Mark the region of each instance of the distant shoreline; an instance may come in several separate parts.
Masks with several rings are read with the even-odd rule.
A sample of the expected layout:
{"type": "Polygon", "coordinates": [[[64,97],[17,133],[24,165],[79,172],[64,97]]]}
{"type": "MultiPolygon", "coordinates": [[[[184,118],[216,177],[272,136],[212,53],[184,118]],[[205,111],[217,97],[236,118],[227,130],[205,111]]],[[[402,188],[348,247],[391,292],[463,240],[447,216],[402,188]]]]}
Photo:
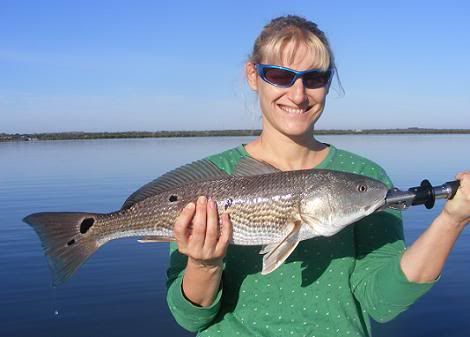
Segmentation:
{"type": "MultiPolygon", "coordinates": [[[[159,138],[182,137],[212,137],[235,136],[256,136],[260,134],[260,130],[208,130],[204,131],[158,131],[154,132],[140,131],[118,132],[68,132],[48,133],[14,134],[0,133],[0,142],[27,141],[58,140],[78,140],[101,139],[136,138],[159,138]]],[[[406,128],[402,129],[346,129],[316,130],[315,135],[389,135],[412,134],[470,134],[470,129],[442,129],[420,128],[406,128]]]]}

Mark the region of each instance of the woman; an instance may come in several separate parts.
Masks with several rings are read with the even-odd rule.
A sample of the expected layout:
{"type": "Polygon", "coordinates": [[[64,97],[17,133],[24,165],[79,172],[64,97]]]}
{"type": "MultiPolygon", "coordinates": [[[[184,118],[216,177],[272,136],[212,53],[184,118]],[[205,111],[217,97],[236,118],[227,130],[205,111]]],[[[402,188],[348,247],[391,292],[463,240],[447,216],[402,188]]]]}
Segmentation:
{"type": "MultiPolygon", "coordinates": [[[[454,243],[470,218],[470,173],[462,173],[456,176],[461,182],[461,186],[453,200],[447,202],[441,213],[415,243],[405,250],[400,212],[392,210],[372,214],[330,238],[319,238],[303,241],[283,265],[269,275],[260,276],[261,258],[258,247],[228,246],[232,226],[228,216],[224,213],[221,220],[223,229],[220,234],[215,202],[200,196],[196,204],[190,203],[182,212],[175,224],[176,243],[171,246],[171,265],[168,271],[168,299],[169,308],[180,325],[203,336],[370,336],[370,317],[380,322],[388,321],[403,311],[430,289],[437,278],[454,243]]],[[[219,167],[231,175],[241,158],[248,156],[268,163],[281,170],[295,170],[311,168],[323,168],[357,173],[381,180],[390,188],[393,184],[377,164],[359,156],[320,142],[314,138],[314,126],[323,111],[332,76],[335,70],[334,58],[325,35],[311,22],[295,15],[273,19],[263,30],[255,43],[252,55],[246,65],[246,74],[249,86],[258,94],[262,115],[262,134],[254,141],[208,158],[219,167]]]]}

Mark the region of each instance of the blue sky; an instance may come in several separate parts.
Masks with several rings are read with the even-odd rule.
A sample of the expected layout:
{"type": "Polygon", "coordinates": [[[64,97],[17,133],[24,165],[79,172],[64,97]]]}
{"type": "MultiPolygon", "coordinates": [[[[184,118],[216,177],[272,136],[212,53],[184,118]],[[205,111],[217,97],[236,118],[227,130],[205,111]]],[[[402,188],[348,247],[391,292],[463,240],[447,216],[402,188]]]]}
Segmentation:
{"type": "Polygon", "coordinates": [[[260,117],[256,97],[246,86],[242,70],[255,38],[266,22],[279,15],[298,14],[317,22],[329,38],[334,50],[345,95],[330,92],[326,109],[317,127],[326,129],[343,128],[384,128],[407,127],[470,128],[470,3],[464,0],[432,1],[211,1],[45,1],[0,0],[0,132],[15,133],[66,131],[184,130],[260,128],[260,117]]]}

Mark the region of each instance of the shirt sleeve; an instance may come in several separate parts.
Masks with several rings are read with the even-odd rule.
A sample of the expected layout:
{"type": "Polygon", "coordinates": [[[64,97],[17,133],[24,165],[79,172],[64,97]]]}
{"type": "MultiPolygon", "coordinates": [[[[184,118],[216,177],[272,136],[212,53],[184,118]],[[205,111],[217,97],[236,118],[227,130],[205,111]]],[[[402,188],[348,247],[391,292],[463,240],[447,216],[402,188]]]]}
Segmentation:
{"type": "MultiPolygon", "coordinates": [[[[364,310],[377,322],[385,322],[392,319],[405,310],[430,289],[435,282],[425,283],[417,283],[408,281],[401,268],[400,263],[401,257],[405,249],[402,219],[400,211],[390,209],[380,212],[374,213],[355,224],[356,264],[351,276],[351,288],[355,297],[359,302],[364,310]]],[[[392,187],[392,183],[383,170],[374,170],[378,173],[375,178],[382,180],[388,187],[392,187]]]]}
{"type": "Polygon", "coordinates": [[[182,291],[182,283],[185,266],[186,268],[187,257],[177,251],[177,247],[175,243],[170,243],[170,265],[167,271],[167,303],[170,310],[177,323],[188,331],[195,332],[199,331],[210,325],[220,309],[222,293],[222,287],[220,288],[216,297],[212,305],[208,307],[200,307],[193,304],[187,300],[182,291]]]}
{"type": "MultiPolygon", "coordinates": [[[[217,315],[221,306],[223,289],[222,282],[220,288],[212,305],[208,307],[200,307],[193,304],[187,300],[182,291],[182,283],[184,271],[187,263],[187,257],[178,252],[176,243],[170,243],[170,265],[167,271],[167,303],[172,314],[179,325],[192,332],[200,331],[209,326],[217,315]]],[[[235,148],[227,150],[221,153],[210,156],[206,158],[216,165],[220,169],[231,175],[239,159],[247,155],[242,144],[235,148]]]]}

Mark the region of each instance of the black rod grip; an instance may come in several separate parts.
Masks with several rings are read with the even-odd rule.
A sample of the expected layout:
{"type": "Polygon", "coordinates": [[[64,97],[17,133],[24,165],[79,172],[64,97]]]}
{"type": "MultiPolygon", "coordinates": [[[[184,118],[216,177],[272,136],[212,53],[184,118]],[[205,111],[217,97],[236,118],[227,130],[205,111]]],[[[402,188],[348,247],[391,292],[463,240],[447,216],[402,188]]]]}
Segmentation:
{"type": "Polygon", "coordinates": [[[412,205],[419,205],[424,204],[427,209],[432,209],[435,203],[435,196],[433,188],[431,184],[428,180],[424,179],[419,187],[414,187],[409,189],[409,191],[415,193],[415,197],[412,203],[412,205]]]}

